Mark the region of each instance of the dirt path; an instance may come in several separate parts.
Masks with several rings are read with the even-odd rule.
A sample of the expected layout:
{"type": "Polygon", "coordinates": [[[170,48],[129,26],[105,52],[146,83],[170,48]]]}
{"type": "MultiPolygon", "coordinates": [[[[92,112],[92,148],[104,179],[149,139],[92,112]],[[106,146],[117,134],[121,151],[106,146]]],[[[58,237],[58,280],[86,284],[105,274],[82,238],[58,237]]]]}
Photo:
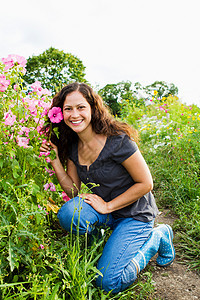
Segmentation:
{"type": "MultiPolygon", "coordinates": [[[[164,268],[156,266],[156,257],[154,257],[150,263],[150,268],[153,274],[152,278],[155,285],[155,295],[156,299],[169,300],[193,300],[200,299],[200,277],[195,272],[187,270],[187,266],[181,264],[177,257],[172,265],[164,268]]],[[[165,223],[171,225],[175,222],[176,217],[170,214],[168,210],[163,210],[161,214],[156,218],[156,224],[160,224],[165,223]]],[[[174,243],[176,249],[176,237],[174,243]]]]}

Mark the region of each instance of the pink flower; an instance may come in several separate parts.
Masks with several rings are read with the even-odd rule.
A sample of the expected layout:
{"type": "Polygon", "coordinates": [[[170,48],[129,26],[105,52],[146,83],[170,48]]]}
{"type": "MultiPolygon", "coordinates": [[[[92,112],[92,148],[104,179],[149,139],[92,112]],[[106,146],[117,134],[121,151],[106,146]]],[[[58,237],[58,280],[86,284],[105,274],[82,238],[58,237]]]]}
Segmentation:
{"type": "Polygon", "coordinates": [[[2,61],[5,65],[5,70],[7,70],[13,67],[14,65],[14,61],[10,56],[10,55],[6,58],[2,58],[2,61]]]}
{"type": "Polygon", "coordinates": [[[52,123],[59,123],[62,119],[63,121],[63,115],[60,107],[53,107],[53,108],[49,110],[48,115],[49,118],[52,123]]]}
{"type": "Polygon", "coordinates": [[[56,191],[55,185],[54,184],[50,182],[49,184],[50,186],[50,191],[56,191]]]}
{"type": "Polygon", "coordinates": [[[4,117],[5,121],[4,124],[7,125],[13,126],[11,125],[13,125],[16,119],[16,116],[12,114],[12,111],[10,110],[6,113],[4,113],[4,117]]]}
{"type": "Polygon", "coordinates": [[[5,91],[9,85],[10,84],[10,80],[6,80],[6,77],[2,74],[0,74],[0,90],[1,92],[5,92],[5,91]]]}
{"type": "Polygon", "coordinates": [[[43,186],[45,191],[48,191],[46,190],[50,189],[50,191],[56,191],[55,185],[51,182],[49,183],[47,183],[43,186]]]}
{"type": "Polygon", "coordinates": [[[42,90],[41,83],[42,82],[36,81],[31,85],[31,87],[33,90],[33,92],[37,92],[42,90]]]}
{"type": "Polygon", "coordinates": [[[44,249],[44,248],[43,244],[40,244],[40,248],[43,249],[44,249]]]}
{"type": "Polygon", "coordinates": [[[64,202],[65,201],[66,202],[70,200],[70,199],[65,192],[62,192],[62,197],[64,202]]]}
{"type": "Polygon", "coordinates": [[[18,145],[21,147],[27,148],[28,147],[29,139],[25,137],[20,137],[18,134],[17,139],[18,145]]]}
{"type": "Polygon", "coordinates": [[[47,183],[43,186],[45,191],[47,191],[49,187],[49,184],[47,183]]]}
{"type": "Polygon", "coordinates": [[[44,156],[42,155],[46,156],[50,155],[50,152],[48,151],[46,152],[40,152],[39,157],[44,156]]]}
{"type": "Polygon", "coordinates": [[[51,176],[56,172],[51,169],[47,169],[45,166],[45,170],[49,173],[49,176],[51,176]]]}
{"type": "Polygon", "coordinates": [[[10,56],[9,54],[7,58],[2,58],[2,61],[5,65],[5,70],[7,70],[11,68],[15,65],[16,62],[17,64],[18,65],[23,68],[23,72],[25,75],[25,71],[26,71],[24,67],[26,66],[27,60],[22,56],[11,54],[10,56]]]}
{"type": "Polygon", "coordinates": [[[40,96],[44,95],[51,95],[51,92],[47,89],[43,89],[41,85],[41,82],[38,81],[34,82],[31,86],[31,87],[33,90],[33,92],[36,92],[38,96],[42,97],[40,96]]]}
{"type": "Polygon", "coordinates": [[[26,137],[29,137],[29,133],[31,129],[32,128],[30,128],[23,126],[22,128],[21,126],[21,130],[17,133],[20,135],[23,135],[25,132],[26,137]]]}

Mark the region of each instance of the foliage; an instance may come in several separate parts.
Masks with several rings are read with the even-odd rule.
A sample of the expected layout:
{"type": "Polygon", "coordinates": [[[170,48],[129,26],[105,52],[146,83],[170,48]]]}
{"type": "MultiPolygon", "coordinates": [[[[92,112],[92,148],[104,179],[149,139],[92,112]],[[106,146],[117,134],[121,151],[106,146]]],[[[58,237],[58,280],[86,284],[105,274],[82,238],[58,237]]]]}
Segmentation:
{"type": "Polygon", "coordinates": [[[146,94],[147,98],[151,97],[153,99],[156,94],[157,101],[158,100],[162,99],[162,101],[166,98],[170,96],[177,96],[178,94],[178,88],[172,83],[169,84],[163,81],[155,81],[155,82],[151,84],[146,86],[142,86],[139,82],[135,83],[135,85],[134,86],[137,92],[143,92],[146,94]]]}
{"type": "Polygon", "coordinates": [[[152,101],[158,103],[164,102],[168,98],[171,96],[177,96],[178,92],[178,89],[173,83],[169,84],[163,81],[156,81],[152,84],[147,86],[143,86],[138,82],[134,83],[134,88],[132,88],[132,84],[130,81],[124,82],[123,81],[116,84],[108,84],[97,92],[102,96],[104,101],[112,111],[113,115],[123,118],[130,110],[135,112],[142,113],[144,108],[152,101]]]}
{"type": "Polygon", "coordinates": [[[134,98],[133,95],[133,93],[131,89],[131,82],[127,81],[128,82],[120,82],[116,84],[108,84],[104,87],[98,91],[99,95],[101,95],[101,96],[108,107],[110,107],[111,111],[112,111],[113,115],[118,116],[122,115],[121,114],[121,106],[122,100],[131,99],[132,102],[134,98]]]}
{"type": "MultiPolygon", "coordinates": [[[[0,170],[1,174],[0,183],[0,204],[1,208],[0,215],[0,298],[5,300],[12,299],[84,299],[130,299],[133,295],[135,299],[148,298],[152,291],[151,276],[148,272],[141,275],[140,280],[127,290],[116,295],[105,293],[95,286],[95,279],[99,271],[96,268],[96,263],[102,252],[103,247],[110,233],[107,230],[101,240],[95,240],[89,248],[87,235],[83,236],[68,234],[59,226],[56,214],[59,209],[67,198],[62,192],[54,173],[49,164],[49,154],[40,153],[39,149],[42,141],[46,140],[46,135],[41,135],[40,130],[51,104],[50,92],[42,87],[41,83],[37,81],[26,87],[22,78],[25,72],[25,59],[18,56],[10,56],[0,63],[0,108],[0,170]]],[[[87,186],[83,186],[84,192],[87,186]]]]}
{"type": "Polygon", "coordinates": [[[129,103],[122,113],[124,119],[134,126],[139,132],[141,141],[140,146],[144,156],[151,170],[154,181],[154,191],[158,205],[161,207],[167,207],[174,211],[179,217],[175,229],[181,231],[176,235],[180,237],[179,248],[181,252],[181,256],[191,260],[191,264],[200,270],[199,248],[200,250],[200,204],[199,200],[200,190],[200,159],[199,155],[200,151],[200,108],[195,105],[188,106],[181,103],[176,96],[169,96],[166,98],[152,101],[141,110],[134,106],[131,107],[129,103]]]}
{"type": "Polygon", "coordinates": [[[34,55],[28,58],[26,68],[27,72],[25,76],[24,75],[24,80],[29,84],[31,84],[37,80],[41,82],[43,87],[49,89],[53,94],[65,85],[73,81],[86,82],[85,77],[85,68],[81,60],[75,56],[69,53],[50,47],[50,48],[45,51],[41,54],[36,56],[34,55]]]}
{"type": "MultiPolygon", "coordinates": [[[[56,213],[63,203],[64,196],[55,175],[48,162],[50,158],[39,152],[40,144],[47,138],[39,132],[51,103],[50,92],[42,87],[39,81],[25,87],[23,77],[25,70],[25,59],[19,56],[10,56],[0,63],[0,160],[0,203],[1,207],[0,218],[0,299],[14,299],[143,299],[152,299],[153,287],[151,283],[151,274],[146,270],[140,275],[138,280],[127,290],[116,295],[105,293],[94,285],[97,274],[96,263],[102,252],[103,247],[110,234],[108,229],[101,240],[94,240],[91,246],[88,246],[88,236],[74,236],[63,231],[58,224],[56,213]]],[[[121,104],[121,117],[137,128],[140,134],[141,142],[140,147],[149,165],[153,175],[155,186],[154,194],[160,207],[169,207],[180,217],[174,227],[180,240],[179,251],[184,259],[189,259],[193,268],[200,269],[199,251],[200,247],[200,207],[199,198],[200,190],[199,179],[200,161],[199,157],[200,147],[199,143],[200,137],[200,110],[196,105],[188,106],[181,103],[175,95],[160,99],[155,91],[153,100],[151,96],[147,101],[135,102],[128,86],[121,104]]]]}

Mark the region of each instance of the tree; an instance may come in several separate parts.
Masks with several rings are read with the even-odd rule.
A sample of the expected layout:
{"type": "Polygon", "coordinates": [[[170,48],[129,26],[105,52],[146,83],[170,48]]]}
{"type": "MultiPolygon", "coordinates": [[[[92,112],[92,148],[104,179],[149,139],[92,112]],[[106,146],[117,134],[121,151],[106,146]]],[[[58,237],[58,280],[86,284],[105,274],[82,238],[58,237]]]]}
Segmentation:
{"type": "Polygon", "coordinates": [[[176,96],[178,95],[178,88],[172,83],[169,84],[163,81],[155,81],[153,84],[142,87],[142,85],[138,82],[134,85],[137,91],[142,90],[148,95],[152,97],[154,96],[154,91],[157,91],[157,98],[168,97],[169,95],[176,96]]]}
{"type": "Polygon", "coordinates": [[[121,104],[122,100],[133,100],[133,93],[131,89],[131,87],[132,83],[130,81],[124,82],[123,81],[116,84],[108,84],[97,92],[101,95],[101,96],[106,104],[111,108],[113,115],[118,116],[120,116],[121,104]]]}
{"type": "Polygon", "coordinates": [[[86,82],[85,75],[85,67],[80,59],[73,55],[69,53],[65,53],[62,51],[51,47],[45,51],[41,54],[37,56],[32,56],[27,59],[27,64],[26,68],[27,72],[24,77],[24,80],[29,84],[31,84],[37,80],[41,82],[43,87],[49,89],[53,94],[65,85],[73,81],[86,82]]]}

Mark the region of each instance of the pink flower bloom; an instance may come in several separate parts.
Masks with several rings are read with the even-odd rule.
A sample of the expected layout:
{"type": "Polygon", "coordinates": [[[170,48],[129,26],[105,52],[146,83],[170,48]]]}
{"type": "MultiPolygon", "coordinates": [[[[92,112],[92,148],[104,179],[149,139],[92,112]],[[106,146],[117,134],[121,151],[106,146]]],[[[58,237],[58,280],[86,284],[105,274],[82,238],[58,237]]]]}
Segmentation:
{"type": "Polygon", "coordinates": [[[35,91],[40,98],[42,95],[51,95],[51,92],[47,89],[43,89],[41,85],[41,82],[37,81],[31,85],[31,87],[33,90],[34,93],[35,91]]]}
{"type": "Polygon", "coordinates": [[[19,135],[23,135],[25,133],[26,136],[29,137],[29,133],[31,129],[32,128],[30,128],[23,126],[22,128],[21,126],[21,129],[18,133],[19,135]]]}
{"type": "Polygon", "coordinates": [[[44,95],[51,96],[51,92],[49,90],[45,88],[46,89],[43,89],[39,92],[41,93],[37,93],[39,97],[40,96],[44,95]]]}
{"type": "Polygon", "coordinates": [[[45,171],[46,169],[47,173],[49,173],[49,176],[51,176],[56,172],[51,169],[47,169],[45,166],[45,171]]]}
{"type": "Polygon", "coordinates": [[[48,115],[49,118],[52,123],[59,123],[62,119],[63,121],[63,115],[60,107],[53,107],[53,108],[49,110],[48,115]]]}
{"type": "Polygon", "coordinates": [[[62,197],[64,202],[65,201],[66,202],[70,200],[70,199],[65,192],[62,192],[62,197]]]}
{"type": "Polygon", "coordinates": [[[40,244],[40,248],[43,249],[44,249],[44,248],[43,244],[40,244]]]}
{"type": "Polygon", "coordinates": [[[48,151],[46,152],[40,152],[39,157],[44,156],[42,155],[46,156],[50,155],[50,152],[48,151]]]}
{"type": "Polygon", "coordinates": [[[22,56],[11,54],[10,56],[9,54],[7,58],[2,58],[2,61],[5,65],[5,70],[7,70],[11,68],[15,65],[16,62],[17,64],[18,65],[23,68],[23,72],[25,75],[25,71],[26,71],[24,67],[26,66],[27,60],[22,56]]]}
{"type": "Polygon", "coordinates": [[[47,191],[49,187],[49,184],[47,183],[43,186],[45,191],[47,191]]]}
{"type": "Polygon", "coordinates": [[[5,91],[9,85],[10,84],[10,80],[6,80],[6,79],[5,75],[1,74],[0,75],[0,90],[1,92],[5,92],[5,91]]]}
{"type": "Polygon", "coordinates": [[[28,147],[29,139],[25,137],[20,137],[18,134],[17,139],[18,145],[21,147],[27,148],[28,147]]]}
{"type": "Polygon", "coordinates": [[[9,56],[6,58],[2,58],[2,61],[5,65],[5,70],[7,70],[13,67],[14,65],[14,60],[10,57],[9,56]]]}
{"type": "Polygon", "coordinates": [[[44,159],[47,161],[45,162],[50,163],[51,161],[49,157],[48,157],[44,159]]]}
{"type": "Polygon", "coordinates": [[[41,91],[42,90],[41,83],[42,82],[36,81],[31,85],[31,87],[33,90],[33,92],[41,91]]]}
{"type": "Polygon", "coordinates": [[[46,190],[50,189],[50,191],[56,191],[55,185],[51,182],[49,183],[47,183],[43,186],[45,191],[48,191],[46,190]]]}
{"type": "Polygon", "coordinates": [[[6,113],[4,113],[4,116],[5,122],[2,122],[6,125],[10,125],[11,127],[14,123],[16,119],[16,116],[12,114],[12,111],[10,110],[6,113]]]}
{"type": "Polygon", "coordinates": [[[39,100],[38,102],[38,106],[44,108],[45,109],[49,109],[51,104],[50,102],[47,102],[39,100]]]}
{"type": "Polygon", "coordinates": [[[55,185],[51,182],[49,183],[50,187],[50,191],[56,191],[55,185]]]}

